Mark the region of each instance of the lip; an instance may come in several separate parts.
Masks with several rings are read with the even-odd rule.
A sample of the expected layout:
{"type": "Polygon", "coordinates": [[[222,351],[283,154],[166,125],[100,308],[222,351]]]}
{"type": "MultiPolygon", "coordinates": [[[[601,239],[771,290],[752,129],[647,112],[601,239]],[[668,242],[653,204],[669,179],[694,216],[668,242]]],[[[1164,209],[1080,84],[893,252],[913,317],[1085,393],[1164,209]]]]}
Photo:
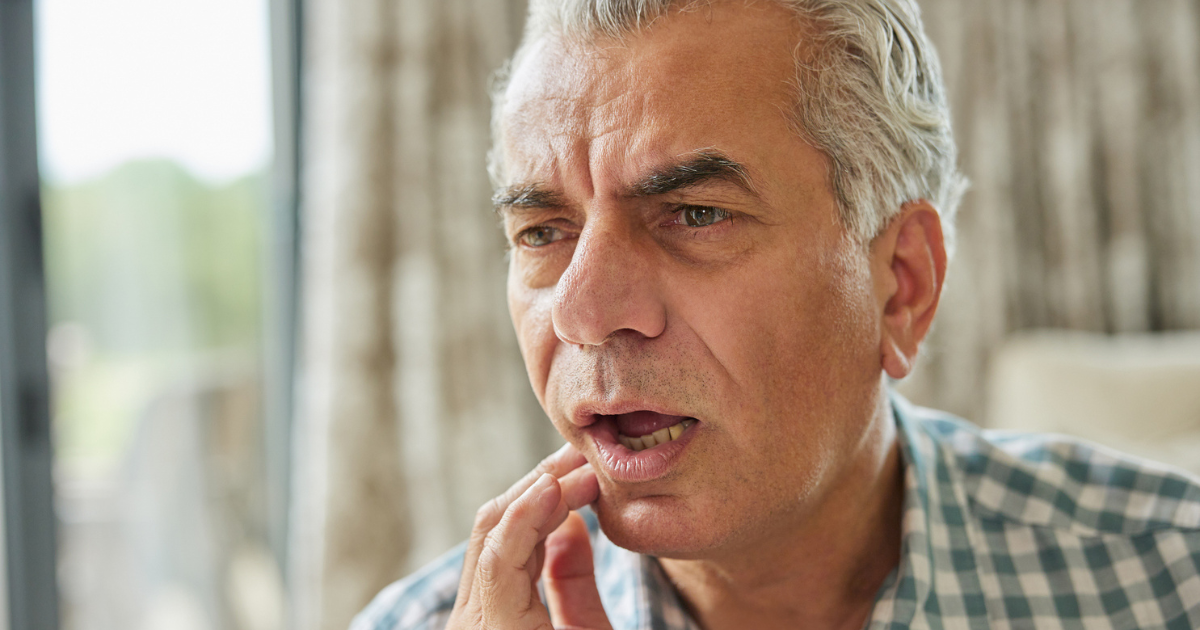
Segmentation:
{"type": "MultiPolygon", "coordinates": [[[[596,448],[600,466],[605,474],[614,481],[626,483],[637,483],[650,481],[663,477],[671,471],[704,423],[698,421],[690,427],[678,439],[640,451],[634,451],[621,444],[617,439],[616,421],[593,415],[590,422],[582,430],[591,438],[596,448]]],[[[627,413],[646,409],[644,407],[620,412],[627,413]]]]}
{"type": "Polygon", "coordinates": [[[580,405],[570,417],[574,425],[581,428],[587,428],[596,423],[601,416],[613,416],[641,411],[648,411],[667,416],[674,416],[691,417],[689,414],[643,401],[634,401],[598,404],[600,403],[580,405]]]}

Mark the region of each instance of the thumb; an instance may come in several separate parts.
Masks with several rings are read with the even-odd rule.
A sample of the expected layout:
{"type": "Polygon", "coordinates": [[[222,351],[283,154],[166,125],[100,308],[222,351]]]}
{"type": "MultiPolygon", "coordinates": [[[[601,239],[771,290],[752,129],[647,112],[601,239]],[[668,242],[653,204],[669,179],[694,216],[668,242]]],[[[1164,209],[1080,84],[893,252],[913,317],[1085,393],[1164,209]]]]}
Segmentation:
{"type": "Polygon", "coordinates": [[[592,550],[588,530],[582,517],[576,512],[571,512],[565,522],[546,539],[543,578],[547,603],[555,627],[573,627],[600,630],[611,630],[611,626],[603,609],[595,579],[592,550]]]}

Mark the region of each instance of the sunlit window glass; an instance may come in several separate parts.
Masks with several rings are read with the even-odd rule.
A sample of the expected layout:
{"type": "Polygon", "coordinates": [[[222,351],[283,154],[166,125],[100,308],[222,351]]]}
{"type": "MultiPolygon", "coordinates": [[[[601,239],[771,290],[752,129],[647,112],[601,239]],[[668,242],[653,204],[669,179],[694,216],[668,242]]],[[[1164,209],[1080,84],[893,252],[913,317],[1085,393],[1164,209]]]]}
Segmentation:
{"type": "Polygon", "coordinates": [[[52,383],[62,618],[64,629],[280,629],[283,605],[280,569],[267,544],[263,458],[262,347],[267,175],[271,156],[267,0],[41,0],[37,3],[39,138],[44,186],[44,221],[49,311],[48,349],[52,383]]]}

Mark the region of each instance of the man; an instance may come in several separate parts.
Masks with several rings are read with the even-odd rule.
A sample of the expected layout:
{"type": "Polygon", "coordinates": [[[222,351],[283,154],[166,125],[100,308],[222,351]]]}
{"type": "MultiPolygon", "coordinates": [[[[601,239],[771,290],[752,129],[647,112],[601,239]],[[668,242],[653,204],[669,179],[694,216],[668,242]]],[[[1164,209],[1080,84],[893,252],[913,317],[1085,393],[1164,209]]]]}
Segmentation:
{"type": "Polygon", "coordinates": [[[1200,628],[1200,487],[1197,480],[1060,439],[984,434],[960,422],[913,407],[889,393],[887,382],[908,375],[936,311],[948,261],[946,237],[961,188],[938,63],[909,0],[731,0],[687,3],[664,0],[533,0],[524,40],[496,99],[495,197],[510,243],[509,306],[533,389],[568,445],[479,512],[469,543],[381,594],[353,628],[693,628],[1033,627],[1200,628]]]}

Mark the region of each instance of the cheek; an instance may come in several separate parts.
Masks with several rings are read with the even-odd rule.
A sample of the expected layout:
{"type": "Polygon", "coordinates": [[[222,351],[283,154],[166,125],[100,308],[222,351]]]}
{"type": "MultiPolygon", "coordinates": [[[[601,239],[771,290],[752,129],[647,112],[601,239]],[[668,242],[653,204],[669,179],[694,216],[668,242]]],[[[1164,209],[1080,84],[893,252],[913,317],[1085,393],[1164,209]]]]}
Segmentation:
{"type": "Polygon", "coordinates": [[[877,318],[873,316],[874,302],[866,261],[852,251],[818,257],[790,260],[755,278],[745,278],[731,286],[738,287],[724,303],[726,318],[706,322],[707,345],[736,381],[738,408],[730,411],[745,423],[740,440],[756,442],[760,453],[786,451],[790,457],[833,446],[856,429],[845,425],[843,414],[852,406],[857,412],[858,400],[871,401],[870,390],[878,384],[879,374],[877,318]]]}
{"type": "Polygon", "coordinates": [[[832,377],[828,372],[831,362],[837,361],[849,334],[846,314],[831,303],[845,298],[833,292],[836,281],[819,278],[812,266],[795,261],[724,282],[725,291],[708,291],[691,296],[688,308],[692,315],[689,322],[713,357],[727,373],[738,392],[740,412],[759,417],[774,416],[794,401],[806,399],[797,388],[804,389],[832,377]]]}
{"type": "Polygon", "coordinates": [[[808,275],[798,280],[790,293],[795,297],[784,305],[784,317],[792,319],[790,335],[785,325],[778,328],[791,343],[775,343],[775,347],[791,346],[789,350],[793,355],[792,363],[814,377],[826,375],[825,381],[841,382],[845,368],[862,369],[860,362],[865,349],[875,345],[876,327],[869,261],[848,242],[807,263],[798,272],[808,275]]]}
{"type": "Polygon", "coordinates": [[[533,289],[552,288],[557,282],[571,262],[575,240],[571,238],[555,242],[535,251],[530,251],[519,246],[514,248],[511,254],[510,271],[510,283],[515,280],[527,288],[533,289]]]}
{"type": "Polygon", "coordinates": [[[839,368],[836,379],[852,389],[865,383],[873,387],[878,384],[881,367],[879,360],[880,326],[880,311],[876,302],[869,260],[856,250],[842,251],[830,264],[831,271],[826,276],[829,280],[825,290],[827,297],[825,304],[827,311],[820,316],[828,321],[828,338],[831,342],[826,348],[828,366],[839,368]]]}
{"type": "Polygon", "coordinates": [[[790,455],[804,457],[815,470],[822,470],[847,457],[866,429],[862,419],[870,418],[880,380],[878,333],[869,273],[861,257],[840,255],[821,262],[821,272],[803,293],[806,299],[793,305],[791,311],[795,320],[795,332],[776,341],[770,351],[775,353],[772,362],[776,367],[769,376],[774,380],[766,394],[777,393],[766,416],[787,419],[792,440],[781,435],[780,446],[789,449],[790,455]]]}
{"type": "Polygon", "coordinates": [[[521,281],[522,272],[511,262],[507,286],[508,306],[520,349],[532,387],[540,402],[545,406],[544,397],[551,360],[557,340],[551,319],[552,289],[531,289],[521,281]]]}

